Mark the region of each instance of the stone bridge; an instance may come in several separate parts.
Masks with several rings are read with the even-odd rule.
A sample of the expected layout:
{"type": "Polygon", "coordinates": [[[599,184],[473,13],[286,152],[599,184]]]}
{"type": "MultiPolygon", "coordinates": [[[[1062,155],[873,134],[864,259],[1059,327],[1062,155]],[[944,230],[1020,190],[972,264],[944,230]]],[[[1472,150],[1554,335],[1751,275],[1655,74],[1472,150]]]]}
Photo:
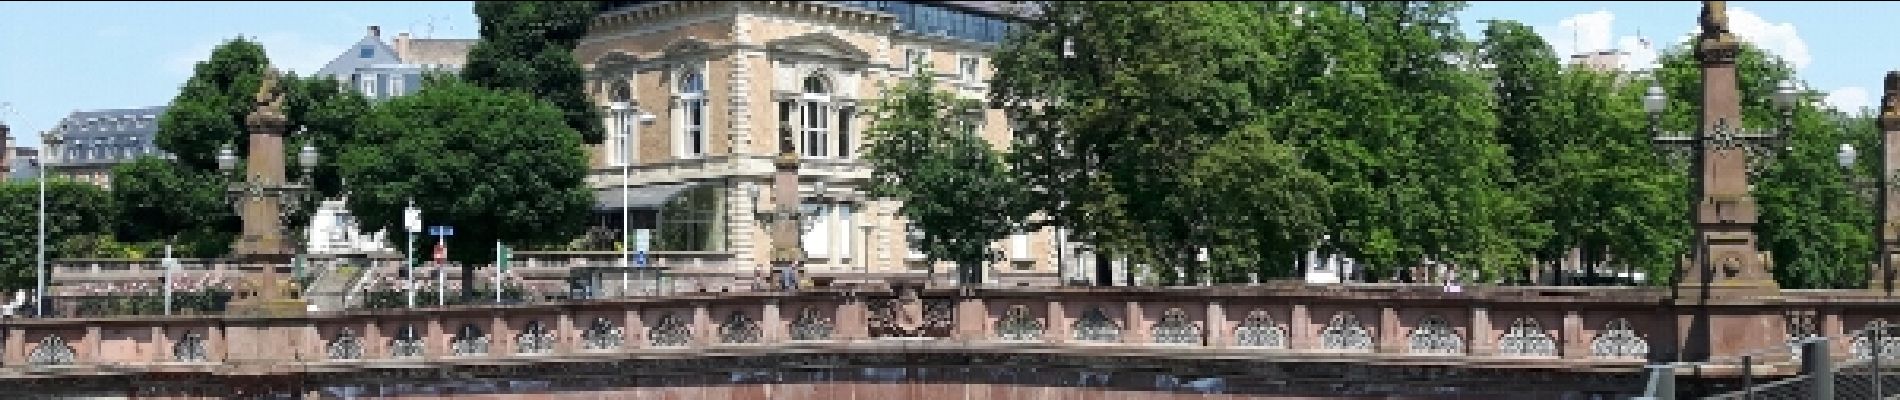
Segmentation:
{"type": "MultiPolygon", "coordinates": [[[[1837,359],[1856,355],[1849,332],[1876,319],[1900,316],[1900,304],[1859,291],[1796,291],[1723,303],[1689,305],[1671,300],[1669,289],[1622,288],[1477,287],[1450,294],[1435,285],[1273,285],[1185,288],[1005,288],[983,289],[829,288],[793,293],[714,293],[524,305],[320,313],[295,317],[199,316],[6,320],[0,362],[0,397],[53,393],[139,397],[228,398],[270,394],[332,398],[503,393],[535,398],[559,394],[633,399],[642,395],[694,398],[1048,398],[1054,396],[1157,398],[1413,397],[1418,398],[1560,398],[1582,394],[1634,395],[1643,391],[1643,365],[1703,349],[1715,358],[1778,346],[1807,334],[1829,336],[1837,359]]],[[[1778,373],[1773,360],[1756,360],[1756,374],[1778,373]]]]}

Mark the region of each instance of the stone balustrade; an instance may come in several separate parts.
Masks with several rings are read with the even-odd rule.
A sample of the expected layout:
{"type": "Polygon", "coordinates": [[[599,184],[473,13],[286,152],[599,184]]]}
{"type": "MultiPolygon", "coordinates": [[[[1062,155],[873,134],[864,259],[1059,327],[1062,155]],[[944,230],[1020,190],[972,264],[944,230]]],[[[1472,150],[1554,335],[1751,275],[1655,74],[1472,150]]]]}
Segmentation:
{"type": "Polygon", "coordinates": [[[1758,325],[1747,331],[1719,328],[1704,345],[1686,335],[1691,308],[1672,304],[1665,289],[1617,288],[1469,288],[1463,293],[1444,293],[1435,286],[1384,285],[1314,286],[1288,284],[1244,287],[1180,288],[1064,288],[895,291],[835,288],[799,293],[721,293],[527,305],[324,313],[290,319],[213,316],[9,320],[4,326],[0,378],[191,371],[219,374],[280,373],[340,369],[425,367],[437,364],[508,364],[592,360],[800,354],[912,353],[1020,353],[1203,359],[1267,359],[1294,362],[1336,362],[1634,372],[1648,360],[1674,360],[1685,346],[1703,346],[1717,357],[1747,351],[1738,337],[1830,335],[1837,357],[1852,357],[1854,338],[1839,337],[1877,319],[1896,320],[1900,304],[1851,292],[1789,291],[1785,296],[1710,306],[1716,316],[1758,325]]]}

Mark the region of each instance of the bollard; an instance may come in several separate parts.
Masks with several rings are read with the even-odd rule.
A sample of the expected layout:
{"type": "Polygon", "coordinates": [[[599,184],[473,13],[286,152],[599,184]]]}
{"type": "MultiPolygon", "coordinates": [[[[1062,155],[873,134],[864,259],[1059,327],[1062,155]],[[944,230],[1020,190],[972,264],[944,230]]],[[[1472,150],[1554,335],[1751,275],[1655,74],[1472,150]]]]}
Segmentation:
{"type": "Polygon", "coordinates": [[[1745,355],[1742,357],[1743,381],[1742,389],[1743,387],[1744,400],[1753,400],[1753,396],[1751,390],[1754,385],[1752,377],[1752,356],[1745,355]]]}
{"type": "Polygon", "coordinates": [[[1676,398],[1674,366],[1669,364],[1652,364],[1644,367],[1650,377],[1647,390],[1647,397],[1636,398],[1643,400],[1675,400],[1676,398]]]}
{"type": "Polygon", "coordinates": [[[1809,338],[1802,342],[1802,357],[1801,372],[1809,378],[1811,392],[1808,398],[1815,399],[1834,399],[1834,372],[1831,366],[1830,355],[1827,346],[1827,338],[1816,336],[1809,338]]]}

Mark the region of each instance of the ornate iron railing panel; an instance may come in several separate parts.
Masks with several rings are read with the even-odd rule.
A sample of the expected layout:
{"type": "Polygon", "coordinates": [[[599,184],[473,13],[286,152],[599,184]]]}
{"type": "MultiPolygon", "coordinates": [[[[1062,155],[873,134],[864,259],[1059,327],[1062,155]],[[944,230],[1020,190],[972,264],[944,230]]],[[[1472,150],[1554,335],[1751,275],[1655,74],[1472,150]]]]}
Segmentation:
{"type": "Polygon", "coordinates": [[[523,331],[516,335],[516,354],[544,354],[553,352],[555,345],[555,338],[539,320],[531,320],[525,326],[523,331]]]}
{"type": "Polygon", "coordinates": [[[1003,316],[996,321],[994,328],[998,339],[1010,341],[1041,341],[1047,325],[1041,320],[1032,317],[1029,313],[1027,306],[1011,306],[1005,311],[1003,316]]]}
{"type": "Polygon", "coordinates": [[[1090,307],[1072,324],[1073,340],[1089,342],[1120,342],[1122,327],[1106,315],[1100,307],[1090,307]]]}
{"type": "Polygon", "coordinates": [[[342,360],[361,359],[364,353],[361,338],[351,329],[346,327],[339,330],[337,334],[326,343],[326,354],[329,359],[336,360],[342,360]]]}
{"type": "Polygon", "coordinates": [[[1153,343],[1170,344],[1200,344],[1202,340],[1202,330],[1200,326],[1188,320],[1184,310],[1177,308],[1165,310],[1161,319],[1150,328],[1153,343]]]}
{"type": "Polygon", "coordinates": [[[1617,318],[1606,323],[1605,329],[1591,340],[1592,358],[1643,358],[1647,356],[1649,349],[1646,341],[1631,326],[1627,319],[1617,318]]]}
{"type": "Polygon", "coordinates": [[[834,325],[831,319],[823,317],[818,310],[812,307],[805,307],[800,309],[798,316],[791,322],[790,333],[791,340],[797,341],[820,340],[829,340],[834,329],[834,325]]]}
{"type": "Polygon", "coordinates": [[[1287,349],[1288,338],[1285,329],[1276,324],[1269,313],[1264,310],[1253,310],[1235,330],[1236,345],[1250,347],[1262,347],[1276,349],[1287,349]]]}
{"type": "Polygon", "coordinates": [[[1548,334],[1533,317],[1516,318],[1505,334],[1498,339],[1498,346],[1500,355],[1507,356],[1530,357],[1558,357],[1558,347],[1555,340],[1548,334]]]}
{"type": "Polygon", "coordinates": [[[1422,318],[1419,323],[1408,336],[1409,346],[1408,351],[1413,354],[1429,354],[1452,355],[1464,353],[1465,349],[1464,339],[1442,318],[1436,315],[1429,315],[1422,318]]]}
{"type": "Polygon", "coordinates": [[[476,356],[489,354],[489,336],[474,324],[464,324],[453,338],[451,344],[451,353],[456,356],[476,356]]]}
{"type": "Polygon", "coordinates": [[[421,357],[424,353],[425,347],[418,331],[413,325],[404,325],[390,342],[390,353],[392,358],[410,358],[421,357]]]}
{"type": "Polygon", "coordinates": [[[28,363],[34,365],[63,365],[75,363],[76,355],[74,349],[61,337],[57,335],[47,335],[40,341],[29,354],[28,363]]]}
{"type": "Polygon", "coordinates": [[[582,350],[606,350],[620,348],[624,343],[624,336],[623,329],[605,318],[595,318],[582,333],[582,350]]]}
{"type": "Polygon", "coordinates": [[[1334,314],[1320,333],[1322,348],[1328,350],[1358,352],[1369,352],[1374,350],[1371,331],[1360,324],[1354,314],[1342,311],[1334,314]]]}
{"type": "Polygon", "coordinates": [[[738,344],[745,344],[760,343],[762,336],[762,332],[758,323],[750,317],[740,311],[733,311],[720,326],[720,337],[721,343],[738,344]]]}
{"type": "Polygon", "coordinates": [[[688,345],[692,339],[692,332],[685,319],[680,317],[676,314],[668,312],[662,315],[649,330],[649,337],[651,345],[657,347],[676,347],[688,345]]]}
{"type": "Polygon", "coordinates": [[[203,362],[208,360],[207,351],[204,342],[204,338],[196,332],[188,332],[175,341],[173,347],[173,357],[174,361],[185,362],[203,362]]]}

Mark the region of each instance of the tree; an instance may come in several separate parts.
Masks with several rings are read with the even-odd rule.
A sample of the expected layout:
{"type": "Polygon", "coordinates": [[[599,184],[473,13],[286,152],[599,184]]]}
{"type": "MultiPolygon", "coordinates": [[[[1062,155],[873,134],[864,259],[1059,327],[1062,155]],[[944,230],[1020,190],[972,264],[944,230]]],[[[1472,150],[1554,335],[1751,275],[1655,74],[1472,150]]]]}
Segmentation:
{"type": "Polygon", "coordinates": [[[930,73],[920,73],[887,90],[874,109],[876,123],[866,132],[869,143],[863,157],[872,167],[877,178],[871,188],[872,195],[901,201],[899,212],[917,228],[923,236],[916,244],[931,261],[949,261],[958,264],[958,281],[967,284],[980,283],[982,267],[999,256],[992,244],[1015,232],[1023,209],[1016,204],[1023,191],[1003,162],[1002,155],[980,136],[965,110],[980,110],[976,101],[957,99],[954,94],[936,89],[930,73]]]}
{"type": "Polygon", "coordinates": [[[339,164],[341,175],[351,183],[350,210],[366,229],[402,230],[402,211],[412,198],[429,225],[453,226],[456,232],[448,242],[450,259],[464,263],[464,288],[472,288],[473,266],[492,261],[495,241],[524,246],[563,243],[581,230],[595,198],[584,182],[587,165],[578,134],[564,123],[560,110],[523,92],[490,90],[452,79],[433,82],[414,94],[385,101],[370,114],[359,139],[343,151],[339,164]]]}
{"type": "Polygon", "coordinates": [[[584,92],[585,78],[573,52],[598,9],[597,1],[477,1],[474,10],[480,22],[480,40],[470,51],[463,77],[478,86],[493,89],[520,90],[553,104],[562,110],[567,126],[580,133],[584,143],[599,144],[605,136],[600,113],[584,92]]]}
{"type": "MultiPolygon", "coordinates": [[[[37,255],[37,243],[39,232],[39,183],[31,181],[0,182],[0,233],[0,260],[0,290],[9,291],[36,287],[37,255]]],[[[62,180],[53,180],[46,183],[46,244],[48,248],[47,260],[82,255],[80,250],[66,244],[73,243],[75,238],[109,233],[111,228],[112,201],[103,190],[91,184],[62,180]]]]}
{"type": "Polygon", "coordinates": [[[255,107],[255,96],[261,83],[265,67],[269,62],[262,45],[238,37],[214,48],[209,59],[196,64],[193,76],[189,78],[159,120],[155,143],[162,149],[175,156],[179,163],[198,171],[213,171],[217,169],[216,157],[220,148],[228,143],[239,156],[248,153],[248,138],[245,120],[255,107]]]}
{"type": "Polygon", "coordinates": [[[166,159],[148,156],[113,167],[110,196],[114,199],[118,239],[127,242],[161,241],[179,244],[177,253],[184,257],[216,257],[228,253],[237,224],[232,205],[224,194],[228,180],[224,175],[211,171],[200,171],[166,159]]]}
{"type": "MultiPolygon", "coordinates": [[[[1275,140],[1264,129],[1240,139],[1232,136],[1264,121],[1288,102],[1280,95],[1291,82],[1283,73],[1289,66],[1266,36],[1286,37],[1282,25],[1259,10],[1284,6],[1234,2],[1051,2],[992,56],[997,70],[990,97],[1018,123],[1018,140],[1011,154],[1011,165],[1030,189],[1025,198],[1034,213],[1050,217],[1029,226],[1058,225],[1073,229],[1099,250],[1121,254],[1158,265],[1164,282],[1198,282],[1207,268],[1195,261],[1201,249],[1261,251],[1255,242],[1216,243],[1249,236],[1239,222],[1214,220],[1213,209],[1234,210],[1228,205],[1207,203],[1223,190],[1236,190],[1231,174],[1252,169],[1287,170],[1285,154],[1260,156],[1236,153],[1207,155],[1216,144],[1253,145],[1275,140]],[[1226,170],[1195,171],[1213,164],[1202,157],[1251,163],[1226,170]]],[[[1295,252],[1308,246],[1296,239],[1289,246],[1265,249],[1295,252]]]]}
{"type": "Polygon", "coordinates": [[[1560,69],[1557,58],[1544,41],[1527,27],[1514,21],[1490,21],[1480,46],[1482,60],[1492,67],[1499,125],[1496,135],[1514,162],[1509,184],[1532,210],[1532,218],[1521,223],[1533,229],[1525,250],[1548,262],[1564,258],[1573,249],[1581,249],[1585,263],[1593,268],[1613,257],[1627,266],[1647,272],[1651,283],[1665,283],[1687,242],[1686,185],[1682,171],[1668,167],[1652,152],[1638,96],[1645,85],[1619,83],[1614,75],[1583,69],[1560,69]]]}

